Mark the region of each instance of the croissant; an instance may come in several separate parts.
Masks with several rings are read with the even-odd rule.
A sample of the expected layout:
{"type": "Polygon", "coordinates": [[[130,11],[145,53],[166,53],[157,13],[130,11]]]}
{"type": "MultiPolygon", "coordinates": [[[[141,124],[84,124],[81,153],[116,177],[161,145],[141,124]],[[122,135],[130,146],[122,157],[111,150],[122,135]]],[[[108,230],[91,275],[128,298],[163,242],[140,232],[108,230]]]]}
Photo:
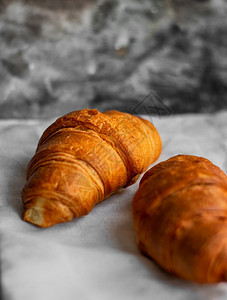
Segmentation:
{"type": "Polygon", "coordinates": [[[227,281],[227,177],[224,172],[205,158],[186,155],[178,155],[158,164],[145,173],[141,180],[139,188],[133,199],[132,209],[138,246],[142,253],[155,261],[165,270],[185,279],[199,283],[213,283],[223,281],[227,281]]]}
{"type": "Polygon", "coordinates": [[[161,139],[155,127],[148,121],[132,115],[115,111],[99,112],[95,109],[85,109],[72,112],[58,119],[45,130],[39,141],[37,149],[27,168],[27,181],[22,192],[22,198],[24,205],[24,212],[23,219],[41,227],[48,227],[63,222],[69,221],[73,218],[88,214],[97,203],[99,203],[122,187],[126,187],[134,183],[143,172],[147,169],[149,165],[157,159],[161,151],[161,139]]]}

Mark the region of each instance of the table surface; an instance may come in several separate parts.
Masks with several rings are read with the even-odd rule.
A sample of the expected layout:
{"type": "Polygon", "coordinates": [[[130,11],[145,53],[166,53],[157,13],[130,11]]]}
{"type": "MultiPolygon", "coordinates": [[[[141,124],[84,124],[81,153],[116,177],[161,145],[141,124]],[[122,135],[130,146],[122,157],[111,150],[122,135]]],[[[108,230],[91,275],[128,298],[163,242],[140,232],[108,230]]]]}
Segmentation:
{"type": "MultiPolygon", "coordinates": [[[[152,299],[185,300],[199,299],[214,300],[227,299],[227,284],[223,283],[211,285],[198,285],[175,277],[164,272],[151,260],[141,255],[136,245],[136,240],[131,213],[131,205],[133,196],[138,187],[138,182],[129,188],[120,190],[114,195],[95,207],[90,214],[78,219],[46,229],[42,229],[25,222],[21,219],[23,208],[20,196],[25,180],[26,167],[35,150],[39,138],[44,129],[54,120],[45,121],[33,120],[0,120],[0,246],[2,299],[23,300],[31,299],[36,300],[85,299],[92,300],[133,299],[148,300],[152,299]]],[[[227,112],[220,112],[212,115],[180,115],[156,118],[149,118],[156,126],[161,136],[163,144],[162,154],[156,163],[178,154],[190,154],[206,157],[227,172],[227,112]]]]}

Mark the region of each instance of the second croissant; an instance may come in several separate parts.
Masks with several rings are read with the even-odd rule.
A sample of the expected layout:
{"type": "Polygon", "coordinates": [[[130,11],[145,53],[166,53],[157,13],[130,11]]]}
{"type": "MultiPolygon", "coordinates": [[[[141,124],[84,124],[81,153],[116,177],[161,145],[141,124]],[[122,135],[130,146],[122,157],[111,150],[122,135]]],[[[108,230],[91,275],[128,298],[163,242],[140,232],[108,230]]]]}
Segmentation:
{"type": "Polygon", "coordinates": [[[157,159],[161,151],[161,139],[155,127],[148,121],[132,115],[115,111],[99,112],[95,109],[86,109],[70,113],[58,119],[45,130],[40,140],[35,154],[28,165],[27,174],[27,181],[22,192],[22,197],[25,209],[23,219],[41,227],[48,227],[63,222],[69,221],[73,218],[82,216],[90,212],[95,205],[114,193],[120,188],[129,186],[135,182],[141,173],[145,171],[151,163],[157,159]]]}
{"type": "Polygon", "coordinates": [[[199,283],[213,283],[223,281],[227,281],[227,245],[226,241],[227,231],[227,177],[223,171],[208,160],[202,157],[186,155],[178,155],[158,164],[145,173],[140,183],[140,187],[134,197],[133,202],[133,216],[138,242],[139,248],[143,254],[150,257],[164,269],[185,279],[199,283]]]}

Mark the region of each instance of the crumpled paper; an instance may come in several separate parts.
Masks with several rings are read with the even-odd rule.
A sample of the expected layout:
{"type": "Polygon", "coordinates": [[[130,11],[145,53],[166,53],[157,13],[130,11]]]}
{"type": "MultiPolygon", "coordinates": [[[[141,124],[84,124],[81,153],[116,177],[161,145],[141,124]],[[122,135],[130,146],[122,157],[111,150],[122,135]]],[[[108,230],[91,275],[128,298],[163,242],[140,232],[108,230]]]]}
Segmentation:
{"type": "MultiPolygon", "coordinates": [[[[90,214],[70,222],[43,229],[22,221],[23,206],[20,197],[20,193],[25,181],[26,166],[33,155],[39,138],[44,130],[53,120],[48,121],[30,120],[0,120],[0,245],[1,279],[1,299],[20,300],[60,300],[64,299],[97,300],[114,300],[118,299],[131,300],[148,300],[152,299],[161,300],[195,300],[199,299],[214,300],[227,299],[227,283],[222,283],[210,285],[198,285],[181,279],[169,274],[162,270],[151,260],[142,255],[137,248],[131,212],[131,205],[133,196],[138,187],[139,181],[131,187],[121,190],[94,208],[90,214]]],[[[206,157],[227,172],[227,112],[221,112],[210,115],[183,115],[155,118],[146,118],[151,120],[157,128],[161,136],[163,144],[162,153],[157,163],[177,154],[190,154],[206,157]]]]}

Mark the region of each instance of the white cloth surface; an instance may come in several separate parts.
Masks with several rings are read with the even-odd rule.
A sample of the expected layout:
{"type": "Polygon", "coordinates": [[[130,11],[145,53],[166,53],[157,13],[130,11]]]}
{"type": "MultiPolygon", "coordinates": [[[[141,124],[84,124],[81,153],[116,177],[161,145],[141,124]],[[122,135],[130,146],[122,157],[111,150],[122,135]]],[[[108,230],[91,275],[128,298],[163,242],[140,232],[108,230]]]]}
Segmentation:
{"type": "MultiPolygon", "coordinates": [[[[40,228],[21,220],[23,209],[20,193],[25,181],[25,173],[27,164],[33,155],[39,138],[44,129],[52,122],[33,120],[28,121],[20,120],[0,120],[0,252],[2,300],[60,300],[64,299],[95,300],[114,300],[118,299],[131,300],[162,300],[196,300],[200,299],[213,300],[227,299],[227,283],[208,285],[198,285],[175,277],[164,272],[151,260],[141,255],[136,245],[136,240],[131,213],[131,201],[140,181],[128,188],[120,191],[95,207],[89,215],[45,229],[40,228]]],[[[209,115],[190,115],[163,117],[151,119],[161,135],[163,145],[162,154],[156,163],[178,154],[190,154],[206,157],[227,172],[227,111],[215,114],[209,115]]]]}

